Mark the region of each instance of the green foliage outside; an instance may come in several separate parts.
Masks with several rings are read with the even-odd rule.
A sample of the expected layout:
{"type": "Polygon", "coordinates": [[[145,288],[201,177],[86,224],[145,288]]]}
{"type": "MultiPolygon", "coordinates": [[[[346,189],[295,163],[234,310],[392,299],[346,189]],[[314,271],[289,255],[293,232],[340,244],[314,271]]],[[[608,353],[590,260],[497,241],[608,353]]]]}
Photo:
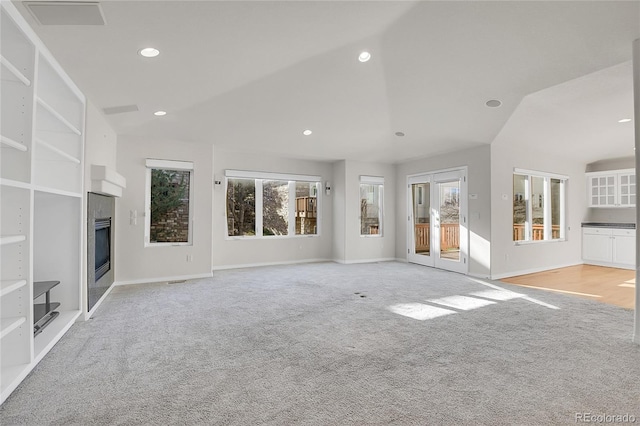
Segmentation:
{"type": "Polygon", "coordinates": [[[153,169],[151,172],[151,224],[152,230],[151,241],[158,241],[158,234],[163,234],[173,230],[165,229],[158,229],[158,223],[166,219],[168,215],[175,214],[180,207],[187,208],[188,215],[188,203],[189,181],[190,175],[189,171],[179,171],[173,170],[153,169]]]}

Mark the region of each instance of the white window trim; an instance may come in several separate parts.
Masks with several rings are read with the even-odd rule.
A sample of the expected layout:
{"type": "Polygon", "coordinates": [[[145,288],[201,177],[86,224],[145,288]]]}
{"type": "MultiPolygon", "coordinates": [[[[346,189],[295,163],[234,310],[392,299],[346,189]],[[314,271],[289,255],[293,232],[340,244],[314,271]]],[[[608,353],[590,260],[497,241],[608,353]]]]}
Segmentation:
{"type": "MultiPolygon", "coordinates": [[[[359,175],[359,183],[358,190],[360,193],[360,185],[380,185],[380,192],[379,196],[380,200],[379,205],[380,210],[379,219],[379,234],[362,234],[361,230],[359,234],[361,238],[382,238],[385,230],[384,223],[384,177],[363,175],[359,175]]],[[[360,229],[362,229],[362,217],[358,216],[359,222],[358,224],[360,229]]],[[[360,200],[360,197],[357,198],[360,200]]],[[[360,211],[360,208],[357,210],[360,211]]]]}
{"type": "Polygon", "coordinates": [[[193,246],[194,209],[195,201],[193,198],[195,175],[194,163],[186,161],[163,160],[155,159],[146,159],[145,163],[146,167],[145,209],[144,248],[183,246],[193,246]],[[150,242],[150,228],[151,214],[150,210],[151,204],[151,169],[180,170],[185,170],[190,171],[189,188],[189,219],[188,242],[150,242]]]}
{"type": "Polygon", "coordinates": [[[322,180],[322,176],[275,173],[271,172],[249,171],[226,169],[225,174],[225,240],[269,240],[299,238],[308,238],[319,237],[321,234],[322,212],[321,190],[322,180]],[[243,179],[255,181],[255,235],[244,235],[232,236],[228,235],[228,223],[226,201],[229,179],[243,179]],[[275,235],[263,236],[263,180],[276,181],[288,181],[289,185],[289,195],[294,194],[294,196],[289,196],[289,204],[288,235],[275,235]],[[306,182],[316,184],[317,215],[316,220],[316,234],[295,234],[295,187],[296,182],[306,182]]]}
{"type": "Polygon", "coordinates": [[[569,176],[552,173],[535,171],[526,169],[514,168],[513,175],[521,175],[526,177],[525,192],[526,211],[525,218],[525,240],[513,241],[514,245],[523,245],[547,243],[562,242],[566,241],[566,186],[569,176]],[[543,190],[544,206],[543,217],[544,227],[544,240],[532,240],[532,222],[531,181],[531,177],[544,178],[544,184],[543,190]],[[560,223],[559,227],[560,235],[558,239],[552,239],[552,229],[551,218],[552,216],[550,198],[550,189],[551,179],[556,179],[561,181],[560,190],[560,200],[559,202],[562,207],[562,213],[560,216],[560,223]]]}
{"type": "Polygon", "coordinates": [[[229,178],[246,179],[260,179],[265,180],[288,181],[311,182],[321,182],[322,178],[321,176],[291,174],[289,174],[268,172],[235,170],[227,169],[225,172],[225,177],[229,178]]]}

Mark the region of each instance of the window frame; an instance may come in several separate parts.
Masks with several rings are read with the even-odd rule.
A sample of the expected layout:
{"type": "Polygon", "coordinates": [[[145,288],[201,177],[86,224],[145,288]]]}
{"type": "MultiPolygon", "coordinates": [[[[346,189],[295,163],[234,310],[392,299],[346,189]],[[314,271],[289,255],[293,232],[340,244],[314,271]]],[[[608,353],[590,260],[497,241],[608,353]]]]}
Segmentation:
{"type": "Polygon", "coordinates": [[[514,168],[512,176],[512,192],[511,219],[512,240],[515,245],[523,245],[545,243],[563,242],[567,240],[566,235],[567,193],[566,187],[568,183],[569,177],[565,175],[524,169],[514,168]],[[513,185],[514,177],[517,175],[525,177],[525,188],[524,192],[525,210],[524,232],[525,236],[525,240],[513,240],[515,194],[513,185]],[[531,200],[532,196],[532,182],[533,178],[543,179],[543,239],[539,240],[533,240],[533,208],[531,200]],[[559,238],[552,238],[552,207],[551,180],[560,180],[559,195],[559,205],[560,209],[559,214],[559,238]]]}
{"type": "MultiPolygon", "coordinates": [[[[379,200],[378,204],[379,210],[379,229],[377,234],[362,234],[362,217],[359,213],[359,229],[360,227],[359,236],[365,238],[383,238],[385,228],[384,225],[384,177],[362,175],[359,177],[358,194],[358,202],[361,203],[361,190],[363,185],[369,185],[367,186],[375,185],[379,186],[379,200]]],[[[361,206],[358,206],[358,212],[361,212],[361,206]]]]}
{"type": "Polygon", "coordinates": [[[146,159],[145,164],[146,169],[145,202],[145,216],[144,243],[144,248],[157,247],[188,246],[193,246],[194,208],[194,192],[195,170],[194,163],[189,161],[150,159],[146,159]],[[161,170],[189,171],[189,213],[188,242],[150,242],[151,210],[151,174],[153,169],[161,170]]]}
{"type": "Polygon", "coordinates": [[[224,200],[225,198],[225,240],[253,240],[257,239],[270,240],[278,240],[292,238],[297,238],[318,237],[321,235],[322,211],[321,191],[322,177],[313,175],[304,175],[268,172],[235,170],[227,169],[225,173],[224,200]],[[254,180],[255,184],[255,235],[229,235],[228,222],[228,212],[227,205],[228,187],[230,179],[241,179],[254,180]],[[287,235],[264,235],[263,230],[264,209],[263,200],[264,190],[263,181],[287,181],[289,186],[288,215],[288,231],[287,235]],[[295,210],[296,206],[296,184],[301,182],[314,183],[316,186],[316,208],[317,212],[316,221],[316,234],[296,234],[295,210]]]}

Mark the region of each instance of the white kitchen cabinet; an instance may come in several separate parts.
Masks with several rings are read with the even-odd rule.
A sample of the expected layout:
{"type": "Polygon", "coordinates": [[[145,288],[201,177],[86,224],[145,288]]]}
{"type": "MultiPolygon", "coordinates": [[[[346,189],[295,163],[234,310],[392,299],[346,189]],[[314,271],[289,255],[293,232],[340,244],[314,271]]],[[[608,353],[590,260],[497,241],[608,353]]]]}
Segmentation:
{"type": "Polygon", "coordinates": [[[635,269],[635,229],[606,227],[583,227],[582,237],[582,256],[584,263],[597,265],[623,268],[628,269],[635,269]]]}
{"type": "Polygon", "coordinates": [[[591,172],[586,174],[587,178],[587,196],[589,207],[612,207],[616,208],[633,207],[636,205],[636,181],[634,169],[625,169],[601,172],[591,172]]]}
{"type": "Polygon", "coordinates": [[[612,260],[614,264],[621,264],[628,265],[631,267],[635,267],[636,256],[635,230],[627,229],[613,229],[612,232],[613,249],[612,260]]]}

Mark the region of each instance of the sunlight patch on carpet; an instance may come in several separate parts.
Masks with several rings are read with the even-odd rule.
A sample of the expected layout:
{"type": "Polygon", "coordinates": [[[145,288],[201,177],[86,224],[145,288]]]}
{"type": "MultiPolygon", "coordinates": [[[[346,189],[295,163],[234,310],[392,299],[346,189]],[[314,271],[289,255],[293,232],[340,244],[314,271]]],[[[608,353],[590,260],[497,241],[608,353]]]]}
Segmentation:
{"type": "Polygon", "coordinates": [[[486,290],[470,293],[471,296],[475,296],[498,301],[504,301],[522,297],[526,296],[525,295],[507,290],[486,290]]]}
{"type": "Polygon", "coordinates": [[[427,305],[419,303],[407,303],[403,304],[399,304],[391,306],[388,308],[391,312],[418,320],[422,321],[456,313],[457,312],[451,310],[427,305]]]}
{"type": "Polygon", "coordinates": [[[471,310],[490,305],[497,303],[492,301],[466,296],[456,295],[437,299],[428,300],[428,302],[437,304],[445,306],[452,308],[466,311],[471,310]]]}

